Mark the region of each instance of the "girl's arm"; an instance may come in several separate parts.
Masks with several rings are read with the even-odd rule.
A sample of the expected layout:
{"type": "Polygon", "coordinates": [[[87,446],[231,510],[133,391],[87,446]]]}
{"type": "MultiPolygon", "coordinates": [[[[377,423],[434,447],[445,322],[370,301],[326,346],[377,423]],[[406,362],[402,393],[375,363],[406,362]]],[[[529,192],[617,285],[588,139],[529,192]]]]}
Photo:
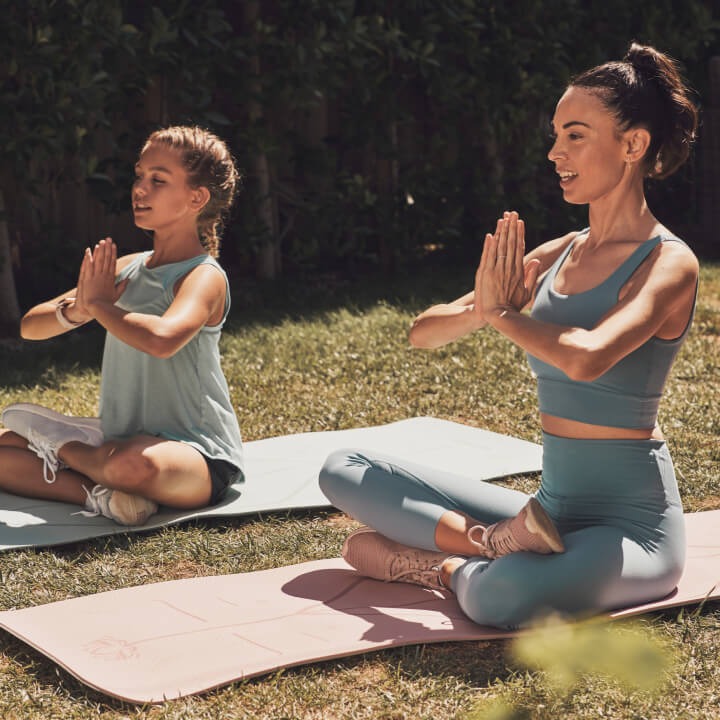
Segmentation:
{"type": "MultiPolygon", "coordinates": [[[[475,294],[478,289],[477,277],[475,290],[449,303],[432,306],[416,317],[412,324],[409,335],[409,342],[413,347],[430,349],[440,347],[482,327],[488,322],[475,310],[475,294]]],[[[518,285],[513,299],[520,309],[529,304],[538,275],[547,271],[577,233],[573,232],[564,236],[545,243],[527,254],[523,260],[523,280],[518,285]]]]}
{"type": "MultiPolygon", "coordinates": [[[[93,319],[81,302],[78,302],[78,286],[50,300],[41,303],[31,308],[22,318],[20,328],[21,337],[28,340],[43,340],[60,335],[85,324],[93,319]]],[[[125,256],[117,260],[117,271],[119,272],[136,257],[138,253],[125,256]]]]}
{"type": "Polygon", "coordinates": [[[530,354],[560,369],[574,381],[592,381],[614,366],[617,362],[654,336],[678,337],[686,324],[695,295],[699,270],[698,261],[690,250],[679,243],[661,243],[632,279],[623,298],[591,329],[561,326],[535,320],[519,312],[508,300],[522,264],[523,231],[514,215],[495,236],[487,236],[477,276],[476,296],[480,298],[481,314],[489,324],[530,354]]]}
{"type": "Polygon", "coordinates": [[[162,316],[127,311],[115,306],[114,289],[114,244],[108,241],[99,243],[91,257],[88,253],[83,263],[79,285],[85,292],[85,302],[91,315],[110,333],[128,345],[159,358],[170,357],[186,344],[203,326],[217,324],[223,316],[225,302],[226,286],[224,277],[213,266],[203,265],[194,268],[177,284],[174,301],[162,316]]]}

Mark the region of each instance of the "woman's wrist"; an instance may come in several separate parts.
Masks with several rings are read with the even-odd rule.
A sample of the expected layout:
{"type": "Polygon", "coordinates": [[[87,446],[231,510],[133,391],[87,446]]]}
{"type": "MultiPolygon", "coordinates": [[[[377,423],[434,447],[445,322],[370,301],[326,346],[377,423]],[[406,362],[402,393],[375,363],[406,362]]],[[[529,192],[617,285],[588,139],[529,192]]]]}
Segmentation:
{"type": "Polygon", "coordinates": [[[519,312],[516,308],[509,304],[495,306],[484,313],[484,316],[487,323],[493,327],[496,327],[509,317],[519,313],[519,312]]]}

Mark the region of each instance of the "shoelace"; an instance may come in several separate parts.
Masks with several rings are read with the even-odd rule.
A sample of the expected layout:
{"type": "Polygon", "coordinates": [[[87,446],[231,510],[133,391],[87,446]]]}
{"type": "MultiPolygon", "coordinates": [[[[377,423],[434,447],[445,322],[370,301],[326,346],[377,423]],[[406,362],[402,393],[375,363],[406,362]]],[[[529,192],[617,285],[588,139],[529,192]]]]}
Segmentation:
{"type": "Polygon", "coordinates": [[[405,578],[412,580],[417,584],[435,589],[442,590],[446,589],[440,580],[440,567],[435,567],[428,570],[408,570],[396,574],[389,579],[390,582],[400,581],[405,578]]]}
{"type": "Polygon", "coordinates": [[[97,517],[103,515],[99,499],[103,495],[109,493],[110,489],[106,487],[98,485],[93,486],[92,490],[88,491],[87,487],[83,484],[83,488],[87,496],[87,502],[91,509],[86,509],[73,513],[73,515],[81,515],[85,517],[97,517]]]}
{"type": "Polygon", "coordinates": [[[389,579],[390,582],[398,581],[403,579],[410,580],[427,587],[442,590],[446,589],[442,584],[440,580],[440,567],[436,566],[426,569],[412,567],[413,559],[411,556],[402,556],[401,561],[408,569],[392,574],[389,579]]]}
{"type": "Polygon", "coordinates": [[[43,462],[43,477],[48,484],[54,483],[59,466],[59,461],[57,455],[57,449],[47,438],[40,436],[36,436],[32,428],[29,428],[27,437],[28,443],[28,449],[35,453],[43,462]]]}
{"type": "Polygon", "coordinates": [[[494,556],[497,557],[519,551],[523,549],[514,536],[509,522],[505,521],[490,526],[485,532],[483,536],[483,543],[494,556]]]}

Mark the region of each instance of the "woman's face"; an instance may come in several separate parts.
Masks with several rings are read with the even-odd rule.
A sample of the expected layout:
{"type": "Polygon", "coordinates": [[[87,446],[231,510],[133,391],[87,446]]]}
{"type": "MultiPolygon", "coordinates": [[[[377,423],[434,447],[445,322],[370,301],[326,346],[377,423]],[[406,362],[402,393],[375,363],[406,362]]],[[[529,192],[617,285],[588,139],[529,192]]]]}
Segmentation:
{"type": "Polygon", "coordinates": [[[605,198],[620,186],[623,178],[629,175],[627,145],[624,134],[620,129],[615,118],[596,94],[583,88],[570,86],[559,101],[552,121],[554,142],[548,156],[560,178],[560,184],[566,201],[573,204],[587,204],[605,198]]]}

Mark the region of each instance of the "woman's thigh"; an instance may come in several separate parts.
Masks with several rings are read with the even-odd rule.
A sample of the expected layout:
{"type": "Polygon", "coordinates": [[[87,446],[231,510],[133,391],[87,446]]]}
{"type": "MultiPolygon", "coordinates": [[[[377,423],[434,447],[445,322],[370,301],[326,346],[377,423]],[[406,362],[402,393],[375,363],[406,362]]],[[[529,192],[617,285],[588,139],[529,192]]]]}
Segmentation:
{"type": "Polygon", "coordinates": [[[435,549],[435,529],[440,518],[446,511],[453,510],[467,514],[482,523],[490,523],[516,515],[527,501],[527,496],[523,493],[486,482],[419,465],[405,459],[359,450],[339,450],[329,456],[320,473],[320,487],[333,505],[394,540],[411,546],[435,549]]]}
{"type": "Polygon", "coordinates": [[[524,626],[538,616],[551,612],[574,615],[603,611],[657,599],[672,591],[680,576],[684,562],[684,544],[670,537],[665,544],[650,546],[630,537],[620,528],[609,525],[596,525],[563,535],[565,553],[545,555],[521,552],[492,561],[471,559],[453,575],[452,583],[463,611],[477,623],[507,628],[524,626]]]}

